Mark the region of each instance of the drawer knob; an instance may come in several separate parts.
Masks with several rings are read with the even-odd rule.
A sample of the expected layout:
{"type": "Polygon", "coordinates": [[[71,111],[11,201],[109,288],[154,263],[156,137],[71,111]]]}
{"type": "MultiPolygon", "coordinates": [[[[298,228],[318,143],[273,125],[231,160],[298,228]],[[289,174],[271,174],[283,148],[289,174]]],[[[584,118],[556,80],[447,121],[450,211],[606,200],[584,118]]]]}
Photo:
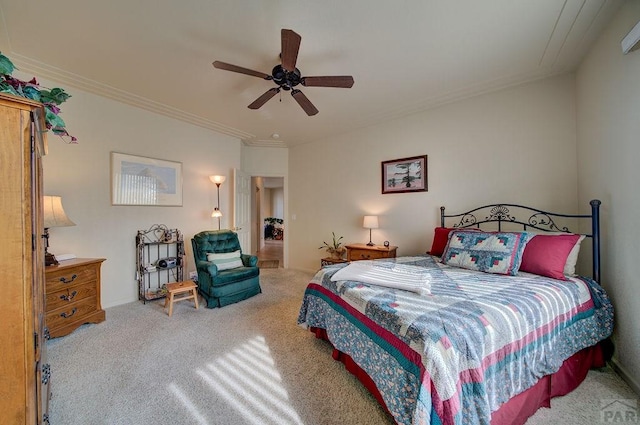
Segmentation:
{"type": "Polygon", "coordinates": [[[77,308],[73,308],[70,314],[68,314],[65,312],[64,312],[59,315],[64,318],[68,318],[73,316],[77,311],[77,308]]]}
{"type": "Polygon", "coordinates": [[[69,295],[60,295],[60,299],[61,299],[65,301],[70,301],[74,299],[77,294],[77,291],[75,290],[69,295]]]}
{"type": "Polygon", "coordinates": [[[65,283],[70,283],[76,280],[77,276],[78,278],[77,274],[73,274],[70,280],[67,280],[66,277],[61,277],[59,280],[60,282],[65,283]]]}

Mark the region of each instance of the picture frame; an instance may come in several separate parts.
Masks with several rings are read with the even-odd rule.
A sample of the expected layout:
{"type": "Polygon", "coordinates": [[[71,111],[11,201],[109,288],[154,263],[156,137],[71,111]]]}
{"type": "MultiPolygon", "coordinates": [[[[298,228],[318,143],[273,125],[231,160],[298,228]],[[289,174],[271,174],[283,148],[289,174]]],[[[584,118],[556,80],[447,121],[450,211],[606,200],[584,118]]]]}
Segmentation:
{"type": "Polygon", "coordinates": [[[147,206],[182,206],[183,199],[182,192],[182,163],[115,152],[111,152],[111,197],[112,205],[147,206]]]}
{"type": "Polygon", "coordinates": [[[428,191],[427,170],[427,155],[417,156],[386,161],[381,162],[382,171],[381,175],[382,179],[382,194],[428,191]]]}

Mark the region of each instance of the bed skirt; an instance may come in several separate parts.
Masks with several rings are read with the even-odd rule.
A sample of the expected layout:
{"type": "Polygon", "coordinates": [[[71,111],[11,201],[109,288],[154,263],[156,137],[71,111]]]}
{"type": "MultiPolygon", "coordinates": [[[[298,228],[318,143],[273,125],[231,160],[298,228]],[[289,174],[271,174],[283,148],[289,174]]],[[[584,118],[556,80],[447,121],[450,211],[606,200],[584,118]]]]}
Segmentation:
{"type": "MultiPolygon", "coordinates": [[[[532,387],[514,397],[504,404],[496,411],[491,414],[491,425],[521,425],[541,407],[550,407],[551,398],[565,395],[576,389],[585,378],[589,369],[604,367],[606,363],[601,343],[597,345],[583,349],[565,361],[559,370],[553,374],[543,377],[532,387]]],[[[355,376],[369,391],[383,408],[388,411],[380,393],[372,379],[354,362],[350,356],[334,348],[332,355],[334,359],[342,362],[347,370],[355,376]]],[[[329,342],[325,329],[311,327],[310,329],[319,339],[323,339],[329,342]]]]}

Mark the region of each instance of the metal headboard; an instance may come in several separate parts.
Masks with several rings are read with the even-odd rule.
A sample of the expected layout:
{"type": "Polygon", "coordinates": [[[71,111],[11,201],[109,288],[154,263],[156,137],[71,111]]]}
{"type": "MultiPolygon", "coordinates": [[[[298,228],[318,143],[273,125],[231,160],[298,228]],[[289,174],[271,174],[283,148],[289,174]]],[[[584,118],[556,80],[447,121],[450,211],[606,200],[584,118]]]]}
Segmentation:
{"type": "Polygon", "coordinates": [[[554,231],[581,234],[592,239],[592,262],[593,266],[592,277],[596,282],[600,282],[600,236],[599,211],[601,200],[590,200],[591,214],[587,215],[577,215],[553,213],[517,204],[491,204],[476,208],[460,214],[449,215],[445,214],[445,206],[440,207],[441,213],[441,227],[445,227],[445,219],[460,219],[450,227],[457,228],[478,227],[484,223],[498,223],[498,231],[502,231],[503,223],[523,225],[523,230],[534,229],[545,231],[554,231]],[[591,219],[591,233],[572,232],[566,227],[559,228],[553,218],[591,219]],[[530,214],[526,220],[520,220],[510,212],[509,208],[516,208],[516,213],[522,211],[525,215],[530,214]]]}

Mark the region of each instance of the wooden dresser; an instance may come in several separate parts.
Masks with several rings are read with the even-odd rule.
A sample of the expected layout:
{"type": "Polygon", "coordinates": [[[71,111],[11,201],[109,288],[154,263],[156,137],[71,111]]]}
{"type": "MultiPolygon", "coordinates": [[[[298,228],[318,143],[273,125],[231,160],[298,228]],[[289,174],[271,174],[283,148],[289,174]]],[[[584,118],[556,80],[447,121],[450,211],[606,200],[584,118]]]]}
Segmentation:
{"type": "Polygon", "coordinates": [[[355,244],[346,245],[347,253],[347,261],[370,260],[384,258],[395,258],[396,254],[397,246],[391,246],[387,247],[381,246],[370,246],[366,244],[357,243],[355,244]]]}
{"type": "Polygon", "coordinates": [[[100,292],[100,273],[101,263],[106,259],[78,258],[73,260],[60,261],[59,265],[45,267],[46,281],[46,323],[51,338],[67,335],[85,323],[98,323],[105,320],[105,312],[101,309],[100,292]]]}
{"type": "Polygon", "coordinates": [[[42,157],[46,152],[46,134],[36,128],[44,129],[42,104],[22,98],[0,94],[0,227],[2,231],[2,242],[0,246],[0,269],[2,273],[2,295],[0,299],[0,424],[19,425],[48,424],[49,385],[51,377],[51,370],[46,357],[46,332],[44,326],[44,255],[42,193],[42,157]]]}

